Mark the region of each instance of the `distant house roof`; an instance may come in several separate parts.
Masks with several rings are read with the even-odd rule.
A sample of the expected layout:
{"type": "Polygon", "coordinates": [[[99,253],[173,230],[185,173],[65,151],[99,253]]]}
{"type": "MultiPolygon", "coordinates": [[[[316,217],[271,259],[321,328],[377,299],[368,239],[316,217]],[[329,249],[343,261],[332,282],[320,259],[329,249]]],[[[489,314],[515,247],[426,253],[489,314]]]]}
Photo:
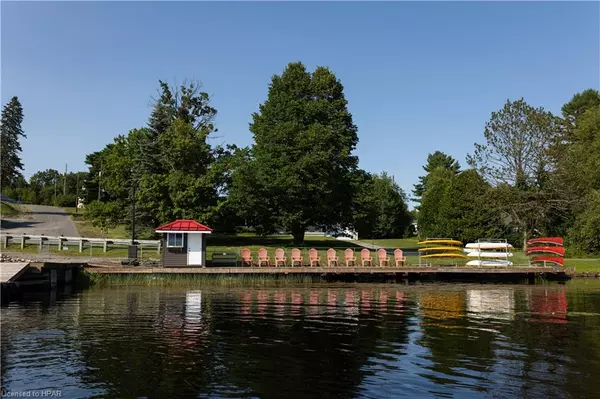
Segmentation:
{"type": "Polygon", "coordinates": [[[213,230],[209,227],[199,223],[194,220],[176,220],[176,221],[165,224],[155,229],[158,232],[168,232],[172,231],[179,232],[212,232],[213,230]]]}

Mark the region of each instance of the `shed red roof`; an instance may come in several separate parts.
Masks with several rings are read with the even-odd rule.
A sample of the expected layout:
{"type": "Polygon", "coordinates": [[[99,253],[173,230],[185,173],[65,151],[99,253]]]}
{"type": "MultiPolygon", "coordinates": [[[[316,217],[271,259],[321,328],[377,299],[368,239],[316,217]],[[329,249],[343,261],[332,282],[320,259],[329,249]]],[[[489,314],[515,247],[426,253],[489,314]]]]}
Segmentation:
{"type": "Polygon", "coordinates": [[[168,223],[156,228],[156,231],[203,231],[212,232],[213,230],[209,227],[199,223],[194,220],[176,220],[176,221],[168,223]]]}

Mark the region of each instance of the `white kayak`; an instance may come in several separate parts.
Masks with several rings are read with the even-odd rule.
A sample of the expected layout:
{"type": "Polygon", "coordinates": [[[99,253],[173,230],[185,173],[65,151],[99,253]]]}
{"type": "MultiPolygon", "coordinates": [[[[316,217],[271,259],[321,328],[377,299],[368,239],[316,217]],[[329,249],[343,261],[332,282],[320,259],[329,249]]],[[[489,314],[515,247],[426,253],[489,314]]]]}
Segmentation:
{"type": "Polygon", "coordinates": [[[493,258],[507,259],[508,257],[512,257],[514,253],[508,252],[491,252],[474,250],[468,252],[467,255],[469,257],[493,258]]]}
{"type": "Polygon", "coordinates": [[[511,266],[514,264],[513,263],[509,261],[499,260],[472,260],[466,263],[467,266],[511,266]]]}
{"type": "Polygon", "coordinates": [[[481,242],[479,243],[470,243],[466,244],[465,249],[478,250],[482,250],[503,249],[503,250],[510,249],[508,250],[513,249],[512,245],[508,243],[494,242],[481,242]]]}

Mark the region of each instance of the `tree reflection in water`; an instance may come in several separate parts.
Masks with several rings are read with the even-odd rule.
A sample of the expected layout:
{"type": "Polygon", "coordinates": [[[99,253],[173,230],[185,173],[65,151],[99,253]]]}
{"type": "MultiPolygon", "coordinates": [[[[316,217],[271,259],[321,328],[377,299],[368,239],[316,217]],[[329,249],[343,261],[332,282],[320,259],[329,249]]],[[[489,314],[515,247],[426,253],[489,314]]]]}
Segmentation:
{"type": "Polygon", "coordinates": [[[121,397],[325,397],[387,397],[448,395],[461,396],[485,393],[512,396],[591,396],[596,393],[595,377],[600,374],[600,290],[581,290],[560,286],[407,286],[366,285],[216,290],[212,289],[113,288],[88,290],[67,300],[56,299],[56,304],[23,304],[2,310],[2,377],[4,386],[66,387],[75,380],[82,396],[121,397]],[[31,374],[40,367],[48,372],[32,379],[31,374]],[[57,361],[62,353],[70,353],[68,361],[57,361]],[[31,341],[44,337],[43,345],[31,341]]]}

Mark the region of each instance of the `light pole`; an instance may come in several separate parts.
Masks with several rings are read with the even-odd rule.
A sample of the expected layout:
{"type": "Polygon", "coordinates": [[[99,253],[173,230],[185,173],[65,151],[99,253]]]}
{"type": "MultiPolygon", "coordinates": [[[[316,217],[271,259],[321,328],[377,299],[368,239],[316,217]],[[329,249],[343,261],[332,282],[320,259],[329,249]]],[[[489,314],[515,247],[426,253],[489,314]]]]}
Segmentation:
{"type": "Polygon", "coordinates": [[[101,166],[98,177],[98,202],[100,202],[101,198],[101,180],[103,168],[103,159],[101,159],[101,166]]]}
{"type": "Polygon", "coordinates": [[[79,195],[79,175],[77,172],[76,185],[76,194],[75,209],[75,213],[78,213],[79,195]]]}
{"type": "Polygon", "coordinates": [[[136,203],[136,183],[134,178],[133,182],[133,186],[132,189],[133,193],[132,198],[132,231],[131,244],[135,246],[135,236],[136,230],[135,232],[136,211],[135,207],[136,203]]]}
{"type": "Polygon", "coordinates": [[[133,170],[132,171],[131,175],[132,191],[132,224],[131,241],[131,245],[129,246],[128,255],[130,262],[134,262],[137,261],[137,246],[135,243],[135,239],[136,229],[135,231],[136,223],[136,192],[137,180],[133,170]]]}

